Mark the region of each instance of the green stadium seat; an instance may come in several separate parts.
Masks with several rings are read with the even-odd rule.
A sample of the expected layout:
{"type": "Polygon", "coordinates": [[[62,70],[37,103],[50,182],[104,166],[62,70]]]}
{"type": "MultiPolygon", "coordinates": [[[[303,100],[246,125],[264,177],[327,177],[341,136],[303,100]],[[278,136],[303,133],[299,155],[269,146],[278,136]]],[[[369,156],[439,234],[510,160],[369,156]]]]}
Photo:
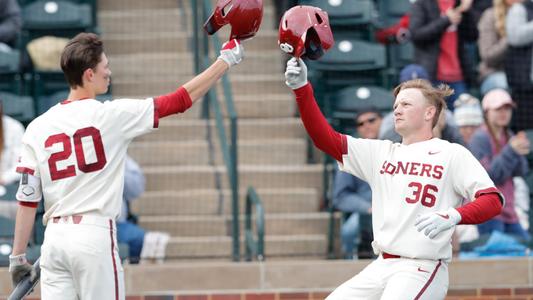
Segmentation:
{"type": "Polygon", "coordinates": [[[383,45],[366,41],[351,39],[337,39],[335,45],[319,60],[312,63],[319,69],[325,71],[367,71],[381,69],[386,66],[386,53],[385,48],[383,45]]]}
{"type": "Polygon", "coordinates": [[[401,17],[409,12],[413,1],[409,0],[378,0],[378,10],[380,25],[387,27],[392,25],[396,23],[401,17]]]}
{"type": "MultiPolygon", "coordinates": [[[[70,38],[81,32],[90,32],[94,30],[92,11],[91,5],[84,3],[82,4],[71,1],[58,0],[56,1],[42,0],[33,1],[22,7],[23,25],[21,36],[21,49],[26,50],[28,43],[34,39],[46,36],[50,36],[70,38]]],[[[54,71],[45,71],[35,70],[32,74],[32,93],[35,99],[39,99],[43,95],[49,95],[60,90],[68,89],[68,85],[65,80],[63,74],[60,70],[54,71]]]]}
{"type": "Polygon", "coordinates": [[[89,29],[93,26],[92,17],[91,6],[87,4],[78,4],[67,1],[57,0],[58,1],[40,0],[26,5],[22,8],[23,24],[23,30],[30,31],[37,31],[40,37],[44,35],[63,36],[72,36],[81,30],[85,30],[89,29]],[[43,31],[47,33],[42,34],[43,31]]]}
{"type": "Polygon", "coordinates": [[[17,94],[21,93],[22,84],[20,70],[20,51],[16,50],[6,51],[0,51],[0,91],[5,91],[12,92],[17,94]]]}
{"type": "Polygon", "coordinates": [[[320,60],[307,62],[310,70],[309,76],[316,88],[327,93],[335,92],[340,88],[346,87],[352,85],[387,85],[387,80],[385,76],[386,64],[386,50],[384,46],[380,44],[354,39],[336,39],[336,43],[320,60]]]}
{"type": "Polygon", "coordinates": [[[372,23],[375,15],[375,8],[373,0],[360,0],[340,1],[318,0],[306,0],[301,2],[305,5],[315,6],[320,8],[328,13],[330,24],[332,27],[337,26],[343,26],[366,25],[372,23]]]}
{"type": "Polygon", "coordinates": [[[4,114],[8,115],[16,119],[21,122],[26,124],[35,118],[34,102],[32,97],[28,96],[21,96],[6,92],[0,92],[0,101],[2,102],[4,114]]]}
{"type": "Polygon", "coordinates": [[[354,128],[354,119],[355,113],[360,109],[371,105],[375,106],[384,115],[392,110],[394,98],[391,92],[378,86],[351,86],[341,90],[334,96],[332,105],[334,124],[340,126],[341,130],[350,130],[354,128]]]}
{"type": "MultiPolygon", "coordinates": [[[[56,92],[51,95],[45,96],[40,97],[37,101],[37,116],[45,112],[50,108],[60,102],[67,99],[69,94],[69,89],[63,89],[56,92]]],[[[96,96],[96,99],[102,102],[106,100],[112,100],[112,95],[109,93],[105,94],[96,96]]]]}

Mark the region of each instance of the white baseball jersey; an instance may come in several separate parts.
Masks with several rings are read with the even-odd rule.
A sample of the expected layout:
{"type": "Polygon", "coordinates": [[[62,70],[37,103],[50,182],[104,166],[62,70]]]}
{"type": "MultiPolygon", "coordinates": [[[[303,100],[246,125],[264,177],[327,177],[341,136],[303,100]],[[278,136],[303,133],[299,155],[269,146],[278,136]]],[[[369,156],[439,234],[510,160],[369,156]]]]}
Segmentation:
{"type": "Polygon", "coordinates": [[[376,253],[384,252],[409,258],[450,260],[452,255],[451,240],[453,228],[441,233],[432,240],[417,230],[414,223],[417,216],[431,211],[444,211],[451,207],[458,207],[464,199],[474,199],[479,192],[495,189],[494,184],[476,158],[463,146],[435,138],[430,140],[407,145],[381,140],[356,139],[347,135],[348,153],[343,158],[343,164],[339,164],[340,169],[367,181],[372,189],[372,215],[374,238],[373,246],[376,253]]]}
{"type": "Polygon", "coordinates": [[[52,217],[79,215],[95,215],[114,219],[119,215],[122,203],[125,158],[128,146],[133,138],[157,128],[158,120],[153,99],[139,100],[123,99],[102,103],[93,99],[87,99],[71,102],[65,101],[54,106],[30,123],[24,135],[20,161],[17,171],[22,173],[26,172],[40,178],[42,186],[46,212],[43,219],[44,224],[52,217]]]}

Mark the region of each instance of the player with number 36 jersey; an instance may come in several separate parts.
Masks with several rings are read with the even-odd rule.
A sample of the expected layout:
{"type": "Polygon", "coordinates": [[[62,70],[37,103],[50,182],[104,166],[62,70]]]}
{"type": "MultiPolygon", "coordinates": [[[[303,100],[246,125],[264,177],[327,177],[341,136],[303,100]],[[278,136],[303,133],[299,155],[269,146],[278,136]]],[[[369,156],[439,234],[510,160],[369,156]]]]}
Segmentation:
{"type": "Polygon", "coordinates": [[[331,128],[317,106],[311,85],[307,80],[307,68],[302,59],[293,58],[287,62],[285,75],[286,83],[294,92],[302,121],[309,135],[317,147],[337,160],[341,170],[352,174],[368,182],[372,190],[372,221],[374,237],[373,248],[378,258],[357,275],[342,284],[328,296],[327,300],[365,299],[396,300],[418,299],[437,300],[445,298],[448,287],[448,263],[452,257],[451,237],[456,224],[477,224],[485,222],[500,213],[504,199],[478,160],[465,147],[433,137],[433,129],[442,110],[446,108],[445,98],[454,92],[447,86],[434,87],[427,81],[418,79],[404,82],[394,89],[395,102],[393,106],[395,129],[402,137],[402,143],[354,138],[337,132],[331,128]],[[463,206],[462,199],[473,201],[463,206]]]}

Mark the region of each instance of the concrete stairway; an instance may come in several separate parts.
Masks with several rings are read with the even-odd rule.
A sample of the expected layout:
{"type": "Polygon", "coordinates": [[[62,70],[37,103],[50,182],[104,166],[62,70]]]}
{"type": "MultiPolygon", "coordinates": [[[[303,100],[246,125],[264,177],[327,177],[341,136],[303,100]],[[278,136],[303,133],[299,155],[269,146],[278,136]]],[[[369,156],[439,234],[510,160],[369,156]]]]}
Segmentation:
{"type": "MultiPolygon", "coordinates": [[[[241,214],[244,209],[245,190],[250,185],[255,186],[263,200],[266,212],[266,257],[306,256],[324,257],[326,250],[328,214],[319,212],[322,178],[322,165],[306,164],[307,147],[305,133],[300,121],[295,115],[295,105],[290,92],[283,84],[281,53],[277,47],[277,32],[274,28],[272,1],[265,1],[265,11],[262,27],[257,37],[245,43],[246,57],[244,62],[231,70],[230,77],[238,116],[240,201],[241,214]]],[[[147,180],[147,191],[132,207],[140,216],[140,225],[149,230],[168,231],[172,237],[166,254],[171,258],[183,259],[200,258],[231,258],[231,198],[214,122],[199,118],[201,103],[197,104],[184,114],[161,119],[159,131],[134,140],[128,151],[143,167],[147,180]],[[211,130],[213,145],[208,144],[208,126],[211,130]]],[[[190,50],[190,25],[191,15],[188,0],[181,1],[171,0],[146,1],[142,0],[100,0],[100,26],[113,73],[113,91],[115,98],[145,98],[170,92],[193,77],[193,57],[190,50]]],[[[220,35],[222,40],[228,36],[228,29],[223,29],[220,35]]]]}

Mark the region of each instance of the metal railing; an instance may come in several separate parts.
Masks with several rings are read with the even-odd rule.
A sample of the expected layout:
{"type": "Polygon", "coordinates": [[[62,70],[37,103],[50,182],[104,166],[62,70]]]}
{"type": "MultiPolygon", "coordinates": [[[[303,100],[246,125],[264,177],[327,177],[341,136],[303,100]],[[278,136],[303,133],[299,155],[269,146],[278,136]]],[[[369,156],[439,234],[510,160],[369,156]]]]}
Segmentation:
{"type": "MultiPolygon", "coordinates": [[[[237,114],[235,110],[229,77],[225,74],[222,78],[223,95],[230,127],[229,130],[230,140],[229,144],[226,132],[222,110],[218,101],[217,96],[216,89],[209,90],[204,101],[202,112],[203,117],[208,118],[211,112],[214,115],[217,133],[224,162],[228,176],[229,185],[231,190],[232,210],[232,257],[234,261],[240,261],[239,204],[239,185],[238,181],[237,128],[237,114]]],[[[202,29],[202,22],[207,19],[212,10],[211,1],[207,0],[201,1],[191,0],[191,6],[193,10],[193,46],[195,73],[198,74],[201,68],[205,69],[211,62],[209,47],[209,38],[206,33],[200,32],[202,29]]],[[[211,39],[214,53],[218,53],[221,47],[220,41],[217,35],[213,35],[211,39]]]]}
{"type": "Polygon", "coordinates": [[[248,187],[246,198],[245,219],[245,255],[246,261],[252,261],[253,257],[257,257],[257,260],[262,261],[265,259],[264,252],[264,237],[265,231],[264,208],[261,200],[253,187],[248,187]],[[256,237],[254,235],[252,224],[252,206],[255,206],[255,228],[257,232],[256,237]]]}

